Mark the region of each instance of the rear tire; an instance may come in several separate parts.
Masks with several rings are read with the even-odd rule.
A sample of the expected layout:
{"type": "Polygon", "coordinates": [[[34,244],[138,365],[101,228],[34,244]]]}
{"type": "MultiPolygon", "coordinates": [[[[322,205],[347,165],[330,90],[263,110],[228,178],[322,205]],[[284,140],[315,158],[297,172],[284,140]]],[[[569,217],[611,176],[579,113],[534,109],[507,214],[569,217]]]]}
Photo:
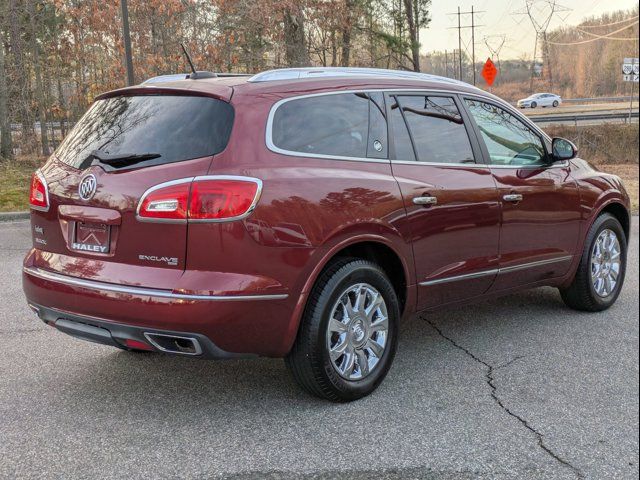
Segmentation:
{"type": "Polygon", "coordinates": [[[627,257],[627,245],[625,233],[619,221],[612,214],[604,213],[597,218],[588,232],[579,266],[571,285],[565,289],[559,289],[564,303],[575,310],[594,312],[605,310],[614,304],[620,292],[625,278],[627,257]]]}
{"type": "Polygon", "coordinates": [[[317,280],[312,290],[306,306],[295,343],[285,362],[298,384],[305,390],[315,396],[337,402],[356,400],[373,392],[386,376],[395,355],[397,344],[397,327],[400,316],[400,308],[396,292],[384,271],[376,264],[366,260],[348,258],[338,260],[329,265],[317,280]]]}
{"type": "Polygon", "coordinates": [[[557,100],[553,102],[553,107],[557,107],[559,106],[559,102],[557,100]]]}

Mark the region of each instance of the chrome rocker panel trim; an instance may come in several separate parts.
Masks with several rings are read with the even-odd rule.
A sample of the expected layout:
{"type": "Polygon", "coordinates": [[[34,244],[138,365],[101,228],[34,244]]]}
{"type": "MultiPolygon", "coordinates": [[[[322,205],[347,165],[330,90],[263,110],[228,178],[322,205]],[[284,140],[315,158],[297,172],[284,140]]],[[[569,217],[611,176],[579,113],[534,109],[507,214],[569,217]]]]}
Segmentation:
{"type": "Polygon", "coordinates": [[[497,275],[533,268],[550,264],[569,261],[573,259],[573,256],[564,256],[533,262],[512,266],[475,272],[468,274],[441,278],[433,280],[421,282],[418,284],[421,286],[430,286],[453,282],[472,279],[487,276],[497,275]]]}

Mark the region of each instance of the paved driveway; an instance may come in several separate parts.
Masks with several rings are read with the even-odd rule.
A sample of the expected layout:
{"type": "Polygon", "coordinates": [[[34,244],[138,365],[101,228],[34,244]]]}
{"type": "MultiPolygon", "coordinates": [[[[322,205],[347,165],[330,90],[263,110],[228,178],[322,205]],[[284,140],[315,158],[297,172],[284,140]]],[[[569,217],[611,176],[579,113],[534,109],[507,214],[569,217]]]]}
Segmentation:
{"type": "Polygon", "coordinates": [[[556,290],[543,288],[468,307],[415,318],[402,326],[399,352],[388,378],[372,396],[352,404],[334,405],[307,396],[294,385],[281,360],[269,359],[216,362],[125,352],[72,339],[40,323],[25,305],[20,286],[20,261],[30,242],[27,222],[0,224],[0,434],[0,477],[84,478],[131,477],[268,478],[424,478],[428,479],[495,478],[638,478],[638,222],[635,218],[626,285],[617,304],[604,314],[580,314],[564,307],[556,290]]]}

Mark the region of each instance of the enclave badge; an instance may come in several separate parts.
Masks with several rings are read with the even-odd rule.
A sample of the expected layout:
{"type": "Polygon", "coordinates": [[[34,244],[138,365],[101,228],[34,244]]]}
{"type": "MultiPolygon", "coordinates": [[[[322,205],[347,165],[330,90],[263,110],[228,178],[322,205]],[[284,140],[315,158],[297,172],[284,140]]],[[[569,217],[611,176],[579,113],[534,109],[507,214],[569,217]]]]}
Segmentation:
{"type": "Polygon", "coordinates": [[[97,182],[96,177],[92,174],[88,174],[81,180],[78,186],[78,194],[82,200],[88,200],[92,198],[96,191],[97,186],[97,182]]]}

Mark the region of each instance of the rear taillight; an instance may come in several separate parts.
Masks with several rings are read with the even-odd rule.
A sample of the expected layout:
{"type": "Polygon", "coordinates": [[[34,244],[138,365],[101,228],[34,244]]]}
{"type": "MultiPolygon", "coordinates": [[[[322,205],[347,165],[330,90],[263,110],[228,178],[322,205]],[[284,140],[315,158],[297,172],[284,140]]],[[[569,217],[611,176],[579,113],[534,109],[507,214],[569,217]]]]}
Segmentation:
{"type": "Polygon", "coordinates": [[[48,189],[45,178],[38,169],[32,176],[29,199],[29,204],[32,209],[42,211],[48,211],[50,206],[49,201],[48,189]]]}
{"type": "Polygon", "coordinates": [[[184,222],[188,220],[196,222],[216,222],[237,220],[249,214],[255,206],[261,193],[262,182],[258,179],[247,177],[223,176],[202,176],[165,183],[151,188],[143,196],[138,207],[138,218],[147,221],[165,221],[184,222]]]}
{"type": "Polygon", "coordinates": [[[158,220],[182,222],[187,220],[188,201],[191,184],[191,179],[183,179],[165,183],[150,188],[143,196],[139,204],[137,214],[139,218],[147,220],[158,220]]]}

